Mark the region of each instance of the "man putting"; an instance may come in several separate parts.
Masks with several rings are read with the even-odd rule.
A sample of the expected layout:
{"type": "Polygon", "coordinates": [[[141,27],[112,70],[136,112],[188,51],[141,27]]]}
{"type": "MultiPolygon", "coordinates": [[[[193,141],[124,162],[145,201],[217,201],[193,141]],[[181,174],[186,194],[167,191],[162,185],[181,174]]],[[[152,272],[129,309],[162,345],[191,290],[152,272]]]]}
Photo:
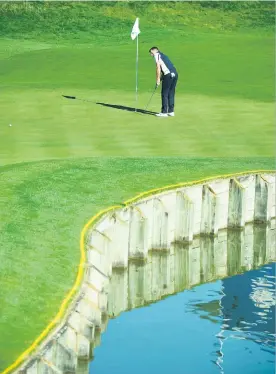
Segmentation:
{"type": "Polygon", "coordinates": [[[162,117],[174,116],[174,106],[175,90],[178,78],[178,74],[174,66],[168,57],[161,52],[159,50],[157,47],[152,47],[149,51],[150,55],[155,58],[156,66],[156,87],[160,86],[160,82],[162,79],[162,92],[161,90],[162,106],[161,113],[158,113],[157,116],[162,117]]]}

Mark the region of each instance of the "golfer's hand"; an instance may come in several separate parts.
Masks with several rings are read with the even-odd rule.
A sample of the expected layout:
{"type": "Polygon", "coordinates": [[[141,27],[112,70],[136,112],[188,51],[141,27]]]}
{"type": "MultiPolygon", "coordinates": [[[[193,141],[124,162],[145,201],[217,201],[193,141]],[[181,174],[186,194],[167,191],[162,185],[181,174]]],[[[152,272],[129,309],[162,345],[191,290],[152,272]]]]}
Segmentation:
{"type": "Polygon", "coordinates": [[[156,88],[160,85],[160,81],[157,81],[156,84],[156,88]]]}

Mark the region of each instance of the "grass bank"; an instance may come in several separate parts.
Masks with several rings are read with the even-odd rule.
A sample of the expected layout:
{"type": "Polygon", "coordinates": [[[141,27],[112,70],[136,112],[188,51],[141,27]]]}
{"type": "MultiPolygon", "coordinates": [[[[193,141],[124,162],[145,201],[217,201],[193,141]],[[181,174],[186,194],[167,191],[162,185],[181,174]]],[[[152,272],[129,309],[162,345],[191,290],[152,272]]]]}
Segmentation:
{"type": "Polygon", "coordinates": [[[0,327],[1,369],[11,363],[39,334],[55,315],[64,296],[69,290],[75,280],[79,256],[79,237],[82,228],[91,216],[103,208],[119,203],[143,191],[179,182],[196,180],[200,178],[255,169],[274,169],[273,159],[267,158],[258,159],[242,158],[166,158],[103,158],[41,162],[7,166],[2,168],[0,185],[2,197],[1,202],[1,221],[0,225],[1,239],[0,264],[1,304],[0,327]]]}

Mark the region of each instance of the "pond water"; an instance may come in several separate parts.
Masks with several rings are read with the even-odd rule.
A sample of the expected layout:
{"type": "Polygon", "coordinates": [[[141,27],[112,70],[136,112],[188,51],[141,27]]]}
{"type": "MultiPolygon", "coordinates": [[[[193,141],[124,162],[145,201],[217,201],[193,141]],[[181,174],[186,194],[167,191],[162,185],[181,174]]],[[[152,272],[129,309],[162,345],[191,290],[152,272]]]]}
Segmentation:
{"type": "Polygon", "coordinates": [[[210,374],[214,373],[237,374],[275,374],[275,263],[273,258],[275,249],[275,230],[258,227],[249,229],[247,237],[244,232],[230,232],[218,239],[202,238],[188,246],[176,247],[168,253],[152,253],[147,264],[130,263],[127,271],[114,271],[111,282],[111,290],[109,298],[109,315],[117,318],[109,319],[99,345],[93,351],[94,357],[90,364],[90,374],[161,374],[165,373],[186,374],[210,374]]]}

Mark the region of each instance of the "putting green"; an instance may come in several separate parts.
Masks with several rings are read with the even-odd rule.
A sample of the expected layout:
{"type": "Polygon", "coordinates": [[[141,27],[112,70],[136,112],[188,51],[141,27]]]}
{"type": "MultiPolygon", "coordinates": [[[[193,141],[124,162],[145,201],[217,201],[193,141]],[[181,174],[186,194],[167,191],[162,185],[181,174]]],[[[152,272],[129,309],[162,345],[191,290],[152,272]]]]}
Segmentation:
{"type": "MultiPolygon", "coordinates": [[[[182,45],[177,32],[173,30],[168,33],[169,46],[164,50],[174,61],[179,71],[179,81],[176,98],[176,117],[166,119],[100,105],[96,102],[135,108],[135,45],[131,40],[117,46],[52,44],[32,41],[2,40],[0,44],[0,69],[2,76],[2,93],[0,100],[2,111],[0,133],[1,142],[0,157],[1,164],[44,159],[109,155],[114,156],[158,156],[162,155],[189,156],[273,156],[273,37],[265,35],[261,38],[257,35],[194,33],[190,39],[186,34],[182,45]],[[92,102],[64,99],[61,95],[72,95],[92,102]]],[[[139,60],[139,95],[138,108],[145,108],[154,87],[155,67],[141,36],[141,48],[139,60]]],[[[160,111],[160,88],[153,98],[149,110],[155,112],[160,111]]]]}
{"type": "MultiPolygon", "coordinates": [[[[133,95],[122,91],[114,90],[105,91],[79,90],[71,88],[51,90],[47,89],[12,89],[8,88],[1,98],[1,106],[4,110],[2,120],[6,124],[2,128],[2,139],[6,139],[1,146],[1,159],[3,163],[59,158],[94,156],[180,156],[184,155],[193,157],[200,156],[228,157],[241,156],[272,156],[274,144],[273,139],[273,103],[261,102],[241,98],[212,97],[196,94],[177,94],[176,118],[158,118],[153,116],[96,104],[96,102],[133,109],[133,95]],[[72,94],[91,101],[87,102],[62,98],[62,94],[72,94]]],[[[159,94],[153,100],[150,110],[154,112],[159,110],[160,101],[159,94]]],[[[140,107],[145,107],[149,94],[141,93],[139,99],[140,107]]]]}
{"type": "MultiPolygon", "coordinates": [[[[158,118],[154,116],[97,104],[102,103],[133,108],[135,104],[135,45],[125,27],[134,20],[130,5],[82,5],[65,4],[69,12],[76,7],[82,9],[87,18],[99,24],[99,29],[90,27],[84,34],[77,25],[68,38],[58,38],[46,33],[53,27],[64,27],[75,19],[58,9],[64,5],[44,5],[54,10],[49,19],[40,16],[27,18],[28,7],[16,18],[16,11],[3,18],[2,29],[4,37],[0,40],[1,114],[0,123],[1,219],[0,284],[1,288],[0,341],[0,371],[10,364],[39,334],[56,313],[64,296],[73,284],[79,259],[79,234],[85,222],[100,209],[122,201],[142,191],[161,186],[219,174],[258,169],[270,169],[274,167],[273,120],[274,35],[272,31],[260,29],[225,32],[222,28],[214,32],[204,29],[205,21],[213,24],[220,16],[219,11],[205,10],[207,16],[186,4],[162,4],[163,13],[153,4],[149,5],[161,24],[152,25],[148,19],[152,17],[151,13],[145,13],[140,41],[139,68],[139,109],[145,108],[155,83],[155,65],[148,53],[149,47],[156,44],[171,57],[179,72],[176,102],[176,118],[158,118]],[[176,12],[192,27],[169,23],[168,15],[176,12]],[[71,95],[87,101],[65,99],[61,95],[71,95]],[[97,11],[97,17],[88,17],[93,6],[97,11]],[[126,21],[117,24],[119,12],[126,21]],[[103,24],[108,20],[113,33],[103,24]],[[20,38],[20,26],[25,39],[20,38]]],[[[148,110],[160,111],[160,93],[156,93],[148,110]]],[[[230,25],[237,14],[224,12],[225,24],[230,25]]]]}

